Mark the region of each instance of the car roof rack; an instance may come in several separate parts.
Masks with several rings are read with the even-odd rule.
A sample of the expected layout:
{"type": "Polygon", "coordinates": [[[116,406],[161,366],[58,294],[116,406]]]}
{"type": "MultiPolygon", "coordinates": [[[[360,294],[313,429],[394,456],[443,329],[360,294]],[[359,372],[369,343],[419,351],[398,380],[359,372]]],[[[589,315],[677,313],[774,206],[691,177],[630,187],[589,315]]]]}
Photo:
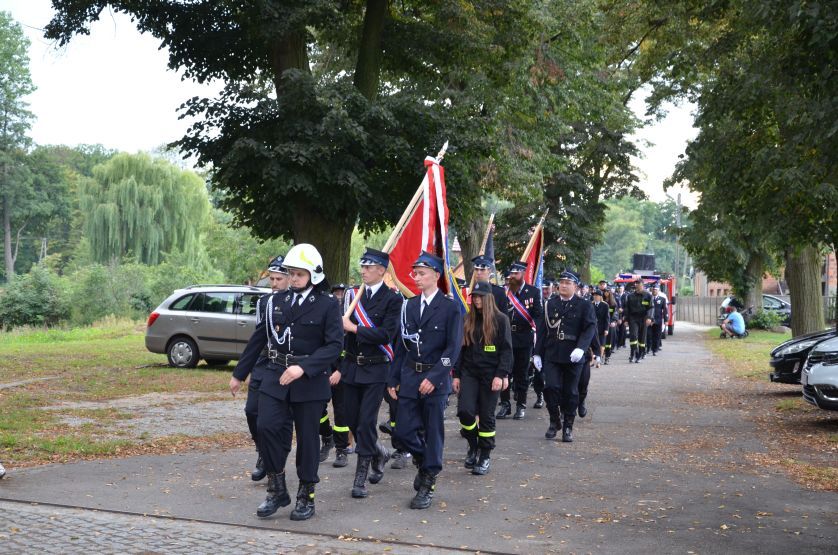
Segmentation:
{"type": "Polygon", "coordinates": [[[264,289],[251,285],[224,284],[194,284],[183,288],[186,290],[203,287],[219,287],[242,288],[247,288],[251,290],[258,291],[264,289]]]}

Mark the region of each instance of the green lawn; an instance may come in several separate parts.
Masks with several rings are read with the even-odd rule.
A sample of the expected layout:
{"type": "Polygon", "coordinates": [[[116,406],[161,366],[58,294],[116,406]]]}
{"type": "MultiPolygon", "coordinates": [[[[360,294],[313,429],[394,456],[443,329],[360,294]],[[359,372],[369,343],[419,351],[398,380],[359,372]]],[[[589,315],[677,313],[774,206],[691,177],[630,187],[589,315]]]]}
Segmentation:
{"type": "Polygon", "coordinates": [[[719,339],[719,329],[707,331],[709,339],[707,343],[714,353],[722,356],[727,362],[737,376],[757,380],[767,380],[767,376],[770,371],[768,363],[771,350],[782,342],[791,338],[790,332],[784,333],[777,333],[761,330],[750,330],[748,337],[741,339],[719,339]]]}
{"type": "Polygon", "coordinates": [[[215,393],[226,390],[230,373],[217,368],[175,369],[165,366],[166,356],[149,353],[144,346],[145,323],[111,319],[89,327],[64,330],[23,330],[0,334],[0,385],[40,378],[50,378],[0,390],[0,460],[21,462],[50,460],[55,455],[78,455],[109,454],[125,442],[97,439],[96,428],[130,415],[114,410],[87,410],[46,411],[42,408],[63,401],[98,401],[157,392],[181,392],[185,391],[215,393]],[[94,420],[94,424],[71,428],[60,423],[60,415],[82,416],[94,420]]]}

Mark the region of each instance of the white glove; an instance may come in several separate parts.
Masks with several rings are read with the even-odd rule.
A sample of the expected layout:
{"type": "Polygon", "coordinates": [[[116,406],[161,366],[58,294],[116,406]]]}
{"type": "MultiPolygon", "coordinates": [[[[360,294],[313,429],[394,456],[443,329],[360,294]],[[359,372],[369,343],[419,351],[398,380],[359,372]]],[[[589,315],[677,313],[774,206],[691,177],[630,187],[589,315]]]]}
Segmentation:
{"type": "Polygon", "coordinates": [[[532,358],[533,365],[534,365],[536,369],[540,371],[542,368],[542,360],[540,356],[535,354],[532,358]]]}
{"type": "Polygon", "coordinates": [[[572,352],[570,356],[570,360],[574,363],[578,362],[582,359],[584,355],[584,351],[579,348],[575,348],[572,352]]]}
{"type": "Polygon", "coordinates": [[[598,367],[599,367],[601,363],[601,358],[600,356],[596,356],[595,359],[597,368],[598,367]]]}

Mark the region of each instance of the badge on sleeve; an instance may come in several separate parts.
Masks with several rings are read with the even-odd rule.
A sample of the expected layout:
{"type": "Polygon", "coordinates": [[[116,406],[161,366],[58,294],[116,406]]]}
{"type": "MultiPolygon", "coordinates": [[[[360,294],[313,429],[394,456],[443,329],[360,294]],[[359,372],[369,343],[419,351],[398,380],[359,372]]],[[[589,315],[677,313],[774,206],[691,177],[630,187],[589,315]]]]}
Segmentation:
{"type": "Polygon", "coordinates": [[[441,358],[442,365],[446,367],[450,367],[451,366],[451,362],[450,358],[441,358]]]}

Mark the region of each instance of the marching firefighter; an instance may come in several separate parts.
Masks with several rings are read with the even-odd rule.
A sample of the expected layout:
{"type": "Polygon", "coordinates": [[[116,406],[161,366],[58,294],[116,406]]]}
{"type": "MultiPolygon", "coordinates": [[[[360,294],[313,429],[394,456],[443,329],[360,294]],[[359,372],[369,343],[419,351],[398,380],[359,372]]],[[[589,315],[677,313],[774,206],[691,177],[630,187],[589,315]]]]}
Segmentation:
{"type": "Polygon", "coordinates": [[[579,383],[584,355],[589,348],[596,331],[597,322],[592,304],[575,294],[580,279],[575,272],[566,270],[559,276],[559,294],[545,303],[544,312],[538,322],[537,342],[533,359],[535,365],[543,370],[546,384],[545,395],[550,422],[545,438],[554,440],[558,429],[562,428],[562,442],[573,442],[572,430],[579,402],[579,383]]]}
{"type": "Polygon", "coordinates": [[[352,314],[343,318],[343,328],[345,332],[345,354],[338,377],[343,388],[345,412],[348,426],[356,440],[357,466],[351,494],[354,498],[367,498],[366,480],[375,485],[382,479],[385,466],[390,457],[390,451],[379,442],[376,427],[378,413],[394,354],[392,344],[399,329],[399,319],[402,303],[399,295],[387,287],[383,280],[389,261],[389,254],[368,247],[360,260],[361,276],[364,286],[359,292],[360,297],[352,314]]]}
{"type": "Polygon", "coordinates": [[[624,313],[628,321],[629,327],[630,355],[629,361],[639,363],[645,354],[647,327],[651,324],[653,315],[652,295],[644,289],[642,279],[637,279],[634,283],[634,291],[627,295],[624,307],[624,313]]]}
{"type": "Polygon", "coordinates": [[[444,412],[448,396],[451,391],[451,370],[459,355],[462,342],[463,324],[460,308],[438,289],[438,280],[444,272],[443,259],[423,251],[413,266],[413,278],[421,293],[403,304],[401,315],[401,338],[396,343],[395,361],[391,368],[387,392],[398,404],[394,437],[410,451],[418,471],[414,481],[415,495],[410,505],[412,509],[426,509],[431,505],[437,477],[443,466],[444,412]]]}
{"type": "Polygon", "coordinates": [[[319,453],[318,427],[323,408],[330,396],[329,371],[341,354],[343,339],[340,310],[337,301],[329,292],[319,252],[311,244],[298,244],[291,248],[282,264],[289,271],[290,287],[286,293],[274,293],[264,302],[264,313],[245,349],[242,358],[254,357],[267,346],[268,358],[260,390],[257,424],[258,442],[269,480],[266,499],[257,509],[258,517],[268,517],[291,502],[286,484],[284,468],[291,447],[286,432],[293,421],[297,440],[296,465],[299,485],[295,507],[290,516],[292,520],[306,520],[315,515],[315,485],[318,481],[319,453]]]}
{"type": "Polygon", "coordinates": [[[543,314],[541,291],[525,282],[524,276],[527,266],[525,262],[517,261],[510,266],[507,278],[508,287],[506,293],[509,302],[507,312],[511,325],[513,352],[512,378],[510,388],[501,392],[501,406],[496,416],[500,419],[508,417],[511,412],[510,394],[509,389],[513,389],[516,406],[513,419],[523,419],[525,415],[528,381],[529,365],[532,358],[536,327],[543,314]]]}
{"type": "MultiPolygon", "coordinates": [[[[245,407],[245,413],[249,430],[257,451],[257,461],[251,475],[252,481],[261,481],[266,475],[263,458],[259,449],[257,430],[258,404],[259,392],[263,376],[264,369],[268,362],[267,350],[263,349],[255,360],[251,355],[246,360],[243,356],[237,364],[230,381],[230,389],[234,396],[238,393],[243,381],[250,376],[245,407]]],[[[278,256],[271,260],[267,268],[269,281],[273,293],[284,293],[288,287],[288,271],[282,266],[284,257],[278,256]]],[[[266,296],[259,297],[256,304],[256,313],[257,325],[262,321],[266,296]]],[[[291,426],[287,430],[287,443],[290,449],[292,437],[291,426]]]]}
{"type": "Polygon", "coordinates": [[[466,316],[463,337],[463,345],[454,371],[453,390],[458,396],[458,415],[461,427],[461,434],[467,441],[469,447],[464,464],[474,475],[484,475],[489,472],[491,451],[495,448],[495,411],[500,393],[512,365],[512,343],[510,326],[507,316],[498,311],[489,282],[477,281],[472,291],[472,309],[466,316]]]}
{"type": "Polygon", "coordinates": [[[666,329],[666,324],[668,316],[666,297],[659,294],[660,290],[657,284],[652,286],[651,292],[653,307],[653,320],[649,329],[650,333],[649,344],[654,357],[662,346],[662,336],[666,329]]]}

